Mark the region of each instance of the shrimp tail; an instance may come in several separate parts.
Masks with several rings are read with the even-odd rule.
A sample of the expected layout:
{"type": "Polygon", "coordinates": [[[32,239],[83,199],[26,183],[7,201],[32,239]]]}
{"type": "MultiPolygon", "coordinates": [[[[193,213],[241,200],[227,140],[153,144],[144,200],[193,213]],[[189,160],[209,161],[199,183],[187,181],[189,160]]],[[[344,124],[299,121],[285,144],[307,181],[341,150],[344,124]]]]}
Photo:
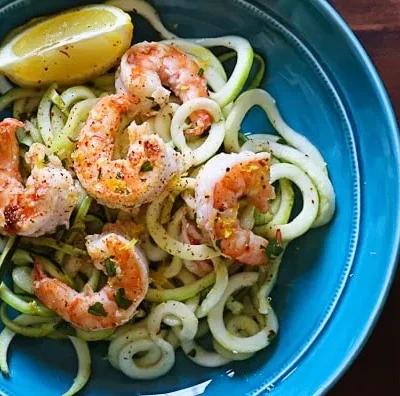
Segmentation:
{"type": "MultiPolygon", "coordinates": [[[[183,102],[196,98],[209,97],[206,80],[200,71],[200,66],[185,53],[173,46],[155,42],[142,42],[131,47],[122,57],[120,67],[116,74],[116,91],[134,96],[140,101],[141,113],[147,116],[153,115],[169,102],[170,92],[164,87],[167,87],[183,102]]],[[[211,126],[213,119],[211,115],[203,110],[193,112],[190,116],[190,120],[193,126],[185,130],[185,134],[197,136],[201,135],[211,126]]]]}

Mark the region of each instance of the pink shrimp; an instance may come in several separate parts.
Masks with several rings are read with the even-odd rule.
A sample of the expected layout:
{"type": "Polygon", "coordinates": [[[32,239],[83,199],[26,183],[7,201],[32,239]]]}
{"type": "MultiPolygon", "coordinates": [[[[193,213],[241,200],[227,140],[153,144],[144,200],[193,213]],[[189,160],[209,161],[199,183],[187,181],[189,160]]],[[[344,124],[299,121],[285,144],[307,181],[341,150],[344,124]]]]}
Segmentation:
{"type": "Polygon", "coordinates": [[[80,328],[88,330],[99,330],[117,327],[129,321],[133,316],[138,306],[145,296],[148,288],[148,273],[147,260],[138,247],[129,247],[129,240],[122,236],[114,233],[105,232],[100,235],[91,235],[86,238],[86,247],[95,267],[108,275],[108,282],[100,291],[94,291],[87,283],[82,292],[78,292],[59,280],[49,277],[40,263],[36,261],[34,265],[33,278],[34,291],[39,300],[50,309],[54,311],[65,320],[80,328]]]}
{"type": "MultiPolygon", "coordinates": [[[[156,111],[168,103],[170,92],[162,86],[169,87],[183,102],[200,97],[208,97],[207,83],[197,63],[186,54],[171,45],[153,42],[142,42],[131,47],[122,58],[120,68],[117,74],[116,84],[117,92],[128,92],[138,98],[142,107],[147,109],[148,113],[156,111]]],[[[194,111],[190,116],[190,122],[196,126],[185,130],[186,135],[201,135],[212,123],[212,116],[204,110],[194,111]]]]}
{"type": "Polygon", "coordinates": [[[128,127],[129,139],[128,153],[125,159],[113,159],[114,141],[124,115],[134,115],[141,111],[137,106],[137,102],[130,96],[123,94],[105,96],[99,100],[91,111],[88,119],[80,134],[76,149],[72,156],[77,177],[86,191],[100,203],[109,207],[130,210],[137,208],[141,205],[148,202],[158,193],[162,191],[172,178],[181,172],[183,167],[180,154],[176,152],[159,137],[152,132],[148,123],[138,125],[134,122],[128,127]]]}
{"type": "Polygon", "coordinates": [[[59,225],[68,226],[70,216],[78,199],[78,191],[71,175],[62,166],[61,162],[56,156],[52,155],[44,145],[37,143],[33,144],[26,156],[27,163],[31,165],[32,171],[24,186],[19,169],[19,148],[16,136],[17,129],[23,127],[23,123],[14,119],[8,118],[0,122],[0,228],[7,234],[17,234],[27,236],[38,236],[48,233],[53,233],[59,225]]]}
{"type": "Polygon", "coordinates": [[[238,219],[239,200],[245,197],[263,213],[269,211],[269,201],[275,197],[274,190],[269,181],[269,153],[263,153],[255,154],[251,152],[243,152],[239,154],[220,154],[211,159],[198,174],[196,192],[197,224],[221,251],[225,256],[249,265],[266,265],[268,261],[265,249],[268,245],[268,240],[254,234],[251,230],[243,229],[238,219]]]}

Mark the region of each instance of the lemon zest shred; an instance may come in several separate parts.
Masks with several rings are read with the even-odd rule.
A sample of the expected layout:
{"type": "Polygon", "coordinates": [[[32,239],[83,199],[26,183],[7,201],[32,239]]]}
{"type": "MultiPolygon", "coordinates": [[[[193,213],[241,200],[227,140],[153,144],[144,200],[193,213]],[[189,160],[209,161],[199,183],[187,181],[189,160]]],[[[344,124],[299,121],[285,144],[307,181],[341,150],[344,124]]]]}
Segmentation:
{"type": "Polygon", "coordinates": [[[255,164],[251,164],[245,167],[243,167],[243,171],[246,172],[254,172],[260,169],[261,168],[257,165],[255,164]]]}
{"type": "Polygon", "coordinates": [[[109,180],[105,180],[104,183],[108,188],[112,189],[117,192],[121,190],[127,189],[126,188],[127,186],[125,181],[124,180],[112,179],[107,179],[109,180]]]}
{"type": "Polygon", "coordinates": [[[136,238],[132,238],[130,242],[126,243],[125,245],[118,249],[121,250],[128,250],[132,248],[137,244],[138,240],[136,238]]]}

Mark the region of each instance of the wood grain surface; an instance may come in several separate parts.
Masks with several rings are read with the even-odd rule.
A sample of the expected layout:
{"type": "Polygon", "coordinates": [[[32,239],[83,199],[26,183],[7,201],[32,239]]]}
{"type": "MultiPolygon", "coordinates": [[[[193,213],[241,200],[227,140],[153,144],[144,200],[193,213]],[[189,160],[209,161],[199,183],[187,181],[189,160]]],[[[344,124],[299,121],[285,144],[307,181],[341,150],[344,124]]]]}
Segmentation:
{"type": "MultiPolygon", "coordinates": [[[[366,395],[383,396],[400,395],[400,265],[391,292],[381,316],[371,336],[362,352],[347,372],[329,394],[334,396],[345,395],[366,395]]],[[[400,0],[330,0],[331,3],[350,25],[371,57],[379,72],[388,91],[397,114],[397,119],[400,120],[400,0]]]]}

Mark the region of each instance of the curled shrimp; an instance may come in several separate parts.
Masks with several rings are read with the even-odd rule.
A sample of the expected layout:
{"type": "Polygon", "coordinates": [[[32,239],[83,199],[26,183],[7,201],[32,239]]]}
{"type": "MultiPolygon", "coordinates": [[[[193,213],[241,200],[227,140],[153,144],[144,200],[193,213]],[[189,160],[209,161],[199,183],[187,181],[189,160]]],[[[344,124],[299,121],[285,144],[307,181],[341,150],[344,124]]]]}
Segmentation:
{"type": "MultiPolygon", "coordinates": [[[[178,98],[183,102],[200,97],[208,97],[207,83],[197,63],[186,54],[173,46],[154,42],[142,42],[131,47],[122,57],[120,69],[117,73],[116,84],[117,92],[124,92],[129,93],[137,97],[144,112],[150,115],[152,111],[156,111],[168,103],[170,91],[163,87],[169,87],[178,98]]],[[[187,135],[200,135],[212,124],[212,116],[203,109],[192,113],[189,118],[194,127],[184,130],[187,135]]]]}
{"type": "Polygon", "coordinates": [[[268,240],[256,235],[250,230],[242,228],[238,219],[239,199],[246,198],[261,212],[266,213],[269,209],[269,201],[275,197],[274,190],[269,181],[269,153],[256,154],[244,151],[238,154],[220,154],[211,159],[198,174],[196,182],[196,201],[197,223],[200,228],[205,231],[207,235],[225,256],[249,265],[262,265],[268,262],[265,249],[268,245],[268,240]]]}
{"type": "Polygon", "coordinates": [[[114,141],[124,115],[133,116],[138,113],[137,103],[132,97],[122,94],[117,94],[104,97],[98,101],[90,113],[87,121],[80,134],[76,149],[72,156],[77,177],[84,188],[91,195],[100,203],[109,207],[130,210],[137,208],[141,205],[150,201],[155,194],[160,193],[173,177],[182,171],[181,155],[176,152],[159,137],[152,133],[148,123],[138,125],[134,122],[128,127],[129,141],[129,147],[126,159],[113,159],[114,141]]]}
{"type": "Polygon", "coordinates": [[[69,172],[63,168],[61,162],[56,156],[52,155],[44,145],[37,143],[32,145],[25,157],[27,162],[32,168],[31,173],[24,186],[19,169],[19,149],[16,134],[17,129],[24,126],[23,122],[13,119],[7,118],[0,123],[0,227],[4,233],[36,237],[48,233],[53,233],[59,225],[68,226],[70,216],[78,199],[78,190],[69,172]]]}
{"type": "Polygon", "coordinates": [[[78,292],[59,280],[49,277],[39,262],[34,262],[33,279],[34,291],[39,300],[50,309],[54,311],[65,320],[80,328],[88,330],[99,330],[117,327],[129,321],[133,316],[138,306],[145,296],[148,288],[148,275],[147,260],[138,247],[130,247],[128,239],[118,234],[106,232],[99,235],[91,235],[86,238],[86,245],[89,256],[92,258],[94,266],[108,275],[108,280],[105,286],[99,291],[93,291],[90,285],[86,284],[82,292],[78,292]]]}

